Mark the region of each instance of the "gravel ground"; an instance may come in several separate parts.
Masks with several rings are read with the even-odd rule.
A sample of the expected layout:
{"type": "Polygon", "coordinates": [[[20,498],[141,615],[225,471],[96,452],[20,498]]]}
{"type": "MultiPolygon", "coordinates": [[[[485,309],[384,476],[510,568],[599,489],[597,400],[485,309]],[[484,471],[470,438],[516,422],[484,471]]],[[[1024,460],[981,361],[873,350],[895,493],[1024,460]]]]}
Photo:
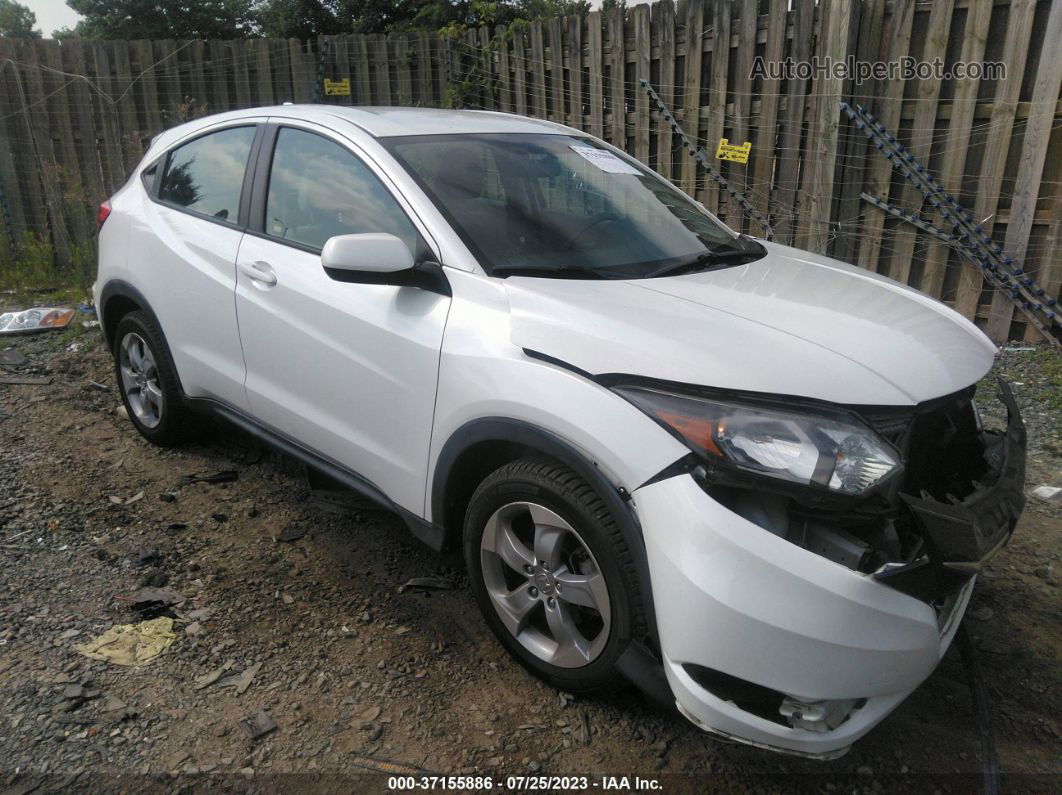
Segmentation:
{"type": "MultiPolygon", "coordinates": [[[[937,672],[888,719],[840,760],[821,764],[723,743],[701,733],[676,715],[653,710],[632,690],[594,698],[570,698],[531,678],[505,655],[480,621],[457,556],[437,556],[414,542],[397,518],[366,505],[345,516],[324,511],[312,500],[298,464],[221,425],[203,443],[169,451],[151,447],[120,417],[110,360],[97,334],[70,331],[14,341],[31,362],[27,372],[52,377],[49,385],[0,386],[0,791],[69,790],[385,790],[386,776],[364,777],[369,769],[489,775],[609,775],[657,778],[667,791],[806,789],[810,791],[977,790],[981,780],[981,742],[959,653],[950,650],[937,672]],[[73,648],[116,624],[134,623],[145,617],[119,598],[144,586],[170,588],[185,599],[172,609],[176,639],[162,655],[139,668],[122,667],[81,656],[73,648]],[[278,727],[257,741],[248,739],[238,722],[264,709],[278,727]],[[453,590],[399,589],[411,577],[449,579],[453,590]],[[188,483],[186,475],[236,470],[234,483],[188,483]]],[[[987,686],[1002,769],[1012,789],[1057,790],[1062,772],[1059,599],[1061,506],[1031,499],[1015,537],[979,581],[967,622],[987,686]]],[[[997,369],[1014,384],[1030,433],[1029,486],[1062,484],[1062,368],[1056,353],[1040,350],[1003,352],[997,369]]]]}

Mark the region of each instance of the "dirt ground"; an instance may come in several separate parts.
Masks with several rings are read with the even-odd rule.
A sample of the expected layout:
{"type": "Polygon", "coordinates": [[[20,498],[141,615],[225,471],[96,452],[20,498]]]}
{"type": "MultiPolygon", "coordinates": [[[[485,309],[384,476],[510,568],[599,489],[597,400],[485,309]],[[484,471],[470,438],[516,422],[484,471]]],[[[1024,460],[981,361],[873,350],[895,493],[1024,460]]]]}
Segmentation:
{"type": "MultiPolygon", "coordinates": [[[[652,709],[632,689],[606,697],[572,698],[533,679],[507,657],[480,620],[458,556],[439,557],[413,540],[397,518],[366,505],[353,516],[325,512],[313,501],[297,463],[220,424],[201,443],[169,451],[148,446],[119,414],[112,367],[97,330],[78,330],[2,341],[31,360],[18,374],[51,376],[51,384],[0,386],[0,792],[194,790],[387,791],[387,777],[370,769],[494,776],[544,774],[589,775],[592,789],[604,789],[603,775],[654,778],[664,791],[976,791],[981,787],[982,746],[961,657],[954,647],[925,684],[842,759],[824,763],[787,757],[713,740],[676,715],[652,709]],[[74,648],[116,624],[135,623],[144,617],[120,598],[145,585],[170,588],[186,598],[175,609],[174,642],[161,656],[140,667],[123,667],[81,656],[74,648]],[[266,710],[278,728],[250,741],[238,722],[259,710],[266,710]],[[400,589],[410,577],[451,579],[454,590],[400,589]],[[234,483],[187,484],[187,475],[236,470],[234,483]]],[[[1013,539],[979,581],[966,622],[987,687],[1005,787],[1056,792],[1062,780],[1062,716],[1060,599],[1062,506],[1032,499],[1013,539]]],[[[1013,381],[1030,429],[1029,486],[1062,484],[1062,392],[1057,355],[1038,349],[1004,353],[999,368],[1013,381]]]]}

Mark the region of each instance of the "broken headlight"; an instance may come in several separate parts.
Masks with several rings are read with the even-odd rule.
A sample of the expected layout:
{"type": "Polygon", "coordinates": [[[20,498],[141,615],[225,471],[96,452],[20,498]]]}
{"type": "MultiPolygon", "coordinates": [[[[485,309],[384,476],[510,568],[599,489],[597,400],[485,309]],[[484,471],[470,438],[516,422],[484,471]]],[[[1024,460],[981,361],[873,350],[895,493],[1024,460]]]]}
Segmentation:
{"type": "Polygon", "coordinates": [[[804,485],[818,486],[843,495],[860,495],[881,484],[900,469],[899,454],[856,416],[842,412],[820,413],[790,411],[680,394],[638,386],[617,386],[614,390],[679,438],[699,455],[748,473],[804,485]]]}

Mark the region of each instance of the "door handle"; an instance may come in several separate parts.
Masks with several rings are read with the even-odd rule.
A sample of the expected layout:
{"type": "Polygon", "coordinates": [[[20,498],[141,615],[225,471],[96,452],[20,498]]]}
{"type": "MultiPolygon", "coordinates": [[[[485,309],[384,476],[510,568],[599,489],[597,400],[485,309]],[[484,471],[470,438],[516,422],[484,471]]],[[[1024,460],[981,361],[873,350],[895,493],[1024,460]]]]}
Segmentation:
{"type": "Polygon", "coordinates": [[[239,264],[239,270],[245,275],[252,280],[260,283],[264,286],[273,286],[277,284],[277,276],[269,264],[262,261],[256,261],[254,262],[243,262],[239,264]]]}

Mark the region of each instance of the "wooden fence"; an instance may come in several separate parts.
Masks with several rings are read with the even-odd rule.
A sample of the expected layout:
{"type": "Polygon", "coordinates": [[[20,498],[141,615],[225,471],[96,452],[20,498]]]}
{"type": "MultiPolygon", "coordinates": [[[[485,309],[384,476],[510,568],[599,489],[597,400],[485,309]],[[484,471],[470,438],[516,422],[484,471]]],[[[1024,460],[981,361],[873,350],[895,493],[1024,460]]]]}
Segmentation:
{"type": "Polygon", "coordinates": [[[772,220],[779,240],[840,258],[918,287],[986,326],[997,340],[1025,333],[1021,314],[985,287],[978,271],[960,262],[950,249],[860,199],[864,190],[934,220],[934,213],[839,110],[841,98],[866,104],[928,166],[1051,297],[1058,298],[1062,280],[1059,258],[1062,211],[1062,55],[1062,0],[686,0],[662,2],[514,27],[472,31],[456,40],[422,33],[335,36],[304,43],[294,40],[54,42],[0,39],[0,231],[0,245],[17,253],[30,234],[49,245],[60,263],[91,251],[95,205],[121,184],[156,131],[204,114],[283,101],[483,108],[552,119],[592,133],[628,151],[696,197],[735,228],[761,233],[680,147],[637,83],[649,78],[686,130],[713,154],[720,138],[753,144],[748,165],[717,161],[720,171],[772,220]],[[753,74],[758,57],[769,63],[818,59],[898,62],[909,56],[926,63],[1003,63],[1007,77],[856,80],[832,73],[793,76],[753,74]],[[332,87],[349,79],[349,96],[324,93],[324,80],[332,87]]]}

